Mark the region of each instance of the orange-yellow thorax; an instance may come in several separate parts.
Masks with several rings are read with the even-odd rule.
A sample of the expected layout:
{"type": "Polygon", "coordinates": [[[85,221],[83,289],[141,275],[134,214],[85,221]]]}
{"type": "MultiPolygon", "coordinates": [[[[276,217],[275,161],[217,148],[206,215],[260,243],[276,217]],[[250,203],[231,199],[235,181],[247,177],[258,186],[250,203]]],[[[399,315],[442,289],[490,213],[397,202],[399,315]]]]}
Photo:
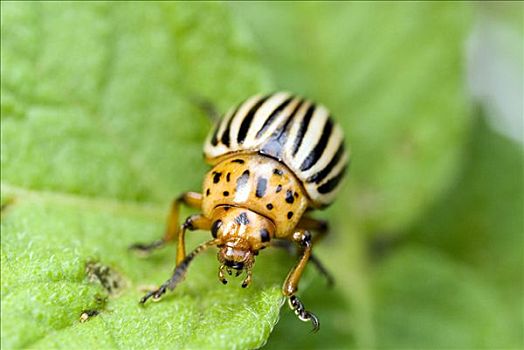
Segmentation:
{"type": "Polygon", "coordinates": [[[286,166],[272,158],[254,153],[246,153],[244,154],[230,154],[219,161],[206,175],[204,182],[203,193],[204,197],[202,205],[203,213],[206,217],[212,217],[214,209],[220,206],[234,206],[248,209],[266,217],[273,221],[276,229],[275,238],[288,236],[293,230],[309,205],[309,201],[304,192],[302,185],[286,166]]]}

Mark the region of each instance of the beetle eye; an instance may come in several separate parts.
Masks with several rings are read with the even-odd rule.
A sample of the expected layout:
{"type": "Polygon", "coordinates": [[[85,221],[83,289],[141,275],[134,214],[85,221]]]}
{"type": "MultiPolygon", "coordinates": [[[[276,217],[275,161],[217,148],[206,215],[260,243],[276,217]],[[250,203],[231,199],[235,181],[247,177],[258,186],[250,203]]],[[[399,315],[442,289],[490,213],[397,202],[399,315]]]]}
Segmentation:
{"type": "Polygon", "coordinates": [[[270,236],[268,231],[265,229],[261,229],[260,232],[260,237],[262,242],[266,242],[270,240],[270,236]]]}
{"type": "Polygon", "coordinates": [[[219,228],[220,228],[222,224],[222,220],[217,220],[212,224],[211,231],[212,235],[215,239],[217,237],[217,233],[219,228]]]}

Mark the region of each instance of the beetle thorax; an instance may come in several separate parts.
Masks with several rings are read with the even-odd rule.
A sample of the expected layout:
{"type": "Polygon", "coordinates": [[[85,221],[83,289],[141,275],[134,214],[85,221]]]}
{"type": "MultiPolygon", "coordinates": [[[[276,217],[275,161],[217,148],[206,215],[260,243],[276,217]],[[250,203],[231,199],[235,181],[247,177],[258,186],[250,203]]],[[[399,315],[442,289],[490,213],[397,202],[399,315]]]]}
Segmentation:
{"type": "Polygon", "coordinates": [[[221,161],[209,171],[204,182],[204,196],[202,206],[203,213],[208,217],[214,217],[213,211],[218,207],[226,206],[247,208],[254,213],[258,213],[262,217],[257,221],[264,221],[263,218],[268,218],[274,223],[276,237],[285,237],[292,232],[308,206],[309,201],[303,190],[301,183],[285,165],[274,159],[258,154],[250,153],[246,154],[239,154],[221,161]]]}

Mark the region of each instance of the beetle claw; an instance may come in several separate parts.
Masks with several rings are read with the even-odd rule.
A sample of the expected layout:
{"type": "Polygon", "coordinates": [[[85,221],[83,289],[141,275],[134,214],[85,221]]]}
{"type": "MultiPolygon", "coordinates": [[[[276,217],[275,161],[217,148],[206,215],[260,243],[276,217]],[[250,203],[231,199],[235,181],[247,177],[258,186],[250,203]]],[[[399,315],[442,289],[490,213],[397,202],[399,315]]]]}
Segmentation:
{"type": "Polygon", "coordinates": [[[290,307],[298,317],[302,321],[306,322],[310,320],[313,326],[312,332],[315,333],[320,329],[320,323],[318,317],[312,313],[306,310],[302,302],[295,295],[291,295],[288,300],[289,305],[290,307]]]}

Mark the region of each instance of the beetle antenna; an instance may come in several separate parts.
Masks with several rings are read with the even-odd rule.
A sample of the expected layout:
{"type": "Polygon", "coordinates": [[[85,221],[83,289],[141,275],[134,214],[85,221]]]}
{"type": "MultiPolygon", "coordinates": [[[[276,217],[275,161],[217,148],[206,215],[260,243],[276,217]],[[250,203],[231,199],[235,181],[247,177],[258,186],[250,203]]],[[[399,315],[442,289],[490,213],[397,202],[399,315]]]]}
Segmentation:
{"type": "Polygon", "coordinates": [[[219,243],[219,241],[214,239],[206,242],[202,244],[195,248],[192,252],[188,254],[180,264],[178,264],[174,270],[172,277],[164,283],[156,290],[148,292],[140,301],[141,304],[144,304],[149,298],[153,297],[153,300],[158,300],[168,289],[172,291],[184,278],[187,271],[189,265],[194,258],[199,254],[208,248],[215,245],[219,243]]]}
{"type": "Polygon", "coordinates": [[[228,281],[227,280],[225,277],[224,271],[226,267],[223,263],[219,268],[218,276],[220,281],[224,284],[227,284],[228,281]]]}
{"type": "Polygon", "coordinates": [[[248,266],[246,269],[246,277],[243,282],[242,284],[242,288],[246,288],[250,283],[252,278],[252,273],[251,266],[248,266]]]}

